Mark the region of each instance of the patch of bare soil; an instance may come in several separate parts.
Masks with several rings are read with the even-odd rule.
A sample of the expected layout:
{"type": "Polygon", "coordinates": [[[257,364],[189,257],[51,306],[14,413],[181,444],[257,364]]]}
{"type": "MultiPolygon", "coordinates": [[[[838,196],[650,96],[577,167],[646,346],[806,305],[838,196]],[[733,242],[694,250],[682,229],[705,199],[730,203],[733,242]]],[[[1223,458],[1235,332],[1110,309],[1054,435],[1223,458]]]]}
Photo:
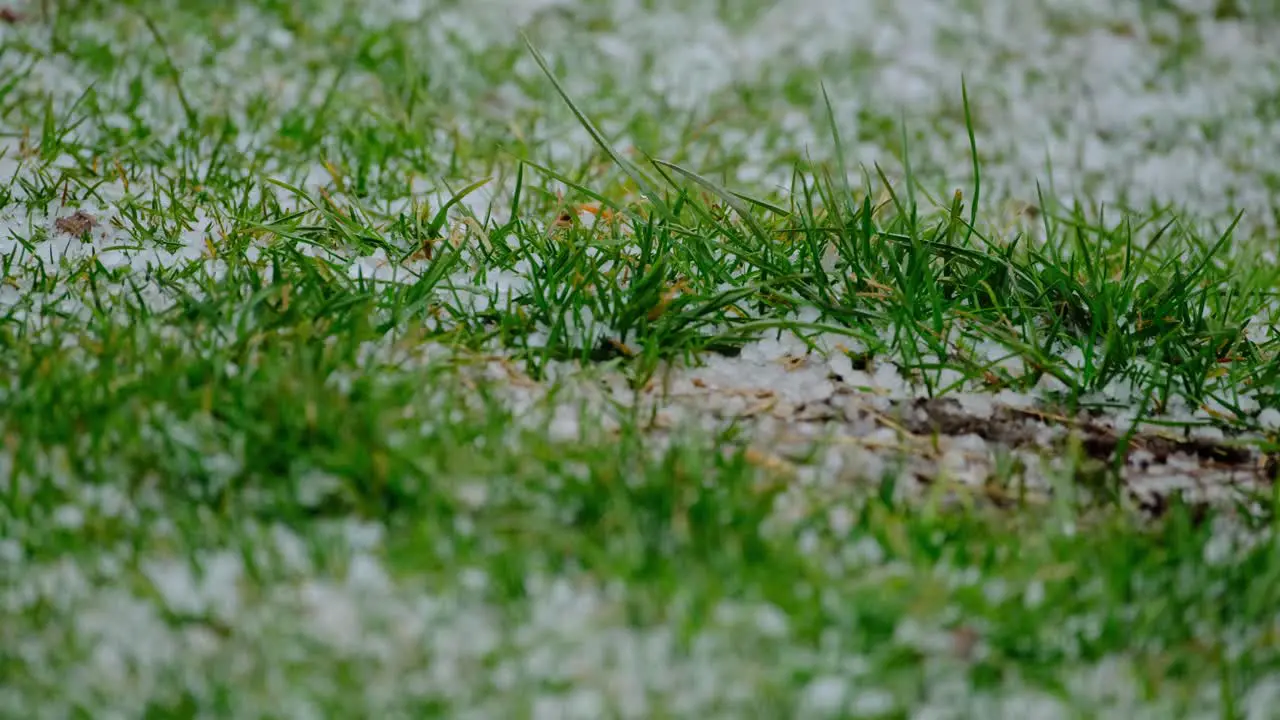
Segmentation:
{"type": "MultiPolygon", "coordinates": [[[[749,460],[779,473],[838,492],[852,483],[875,482],[892,473],[901,492],[919,496],[940,491],[985,500],[999,506],[1044,502],[1068,487],[1080,496],[1105,501],[1121,500],[1153,517],[1163,514],[1176,499],[1191,505],[1248,506],[1253,499],[1270,496],[1280,459],[1259,450],[1261,439],[1225,429],[1174,429],[1147,423],[1132,431],[1104,413],[1071,413],[1043,404],[998,402],[992,396],[895,397],[846,384],[819,359],[805,357],[768,365],[737,358],[720,358],[700,367],[674,366],[636,393],[622,373],[579,372],[566,363],[555,391],[557,414],[571,436],[582,423],[608,431],[624,415],[645,418],[653,437],[673,439],[690,429],[713,433],[736,427],[738,438],[750,445],[749,460]]],[[[548,392],[547,385],[524,376],[509,362],[493,361],[486,375],[504,379],[522,407],[548,392]]]]}
{"type": "Polygon", "coordinates": [[[97,223],[96,217],[82,210],[78,210],[72,214],[55,220],[54,227],[58,232],[75,237],[82,237],[94,229],[97,223]]]}
{"type": "Polygon", "coordinates": [[[822,472],[843,479],[892,471],[922,493],[943,484],[976,490],[997,503],[1032,497],[1046,499],[1066,484],[1099,499],[1125,499],[1137,508],[1159,516],[1175,497],[1192,504],[1231,505],[1270,492],[1280,466],[1280,458],[1259,450],[1259,438],[1224,429],[1174,429],[1148,423],[1131,430],[1105,414],[1069,413],[1048,405],[1012,406],[996,402],[990,397],[890,398],[846,385],[816,363],[798,363],[792,372],[820,372],[822,377],[801,385],[818,390],[797,392],[758,385],[761,376],[745,368],[736,374],[683,368],[662,388],[655,383],[645,394],[659,426],[674,428],[689,420],[710,430],[730,424],[740,426],[762,457],[812,459],[814,446],[826,446],[822,472]]]}

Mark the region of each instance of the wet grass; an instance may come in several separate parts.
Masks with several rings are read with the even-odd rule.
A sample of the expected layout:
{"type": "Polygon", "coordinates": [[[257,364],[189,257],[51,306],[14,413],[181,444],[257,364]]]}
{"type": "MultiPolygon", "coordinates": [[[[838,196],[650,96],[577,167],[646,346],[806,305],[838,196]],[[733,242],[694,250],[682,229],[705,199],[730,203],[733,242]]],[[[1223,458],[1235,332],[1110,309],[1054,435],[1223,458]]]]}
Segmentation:
{"type": "MultiPolygon", "coordinates": [[[[1171,498],[1155,520],[1140,520],[1126,501],[1060,492],[1041,503],[903,501],[894,472],[836,483],[818,466],[768,464],[739,429],[654,433],[652,419],[632,408],[562,417],[572,383],[619,374],[640,389],[668,362],[736,355],[760,340],[791,333],[815,347],[837,341],[857,365],[893,365],[924,397],[1015,391],[1068,413],[1090,409],[1179,426],[1209,426],[1273,452],[1280,363],[1275,334],[1278,267],[1265,238],[1235,215],[1204,220],[1174,208],[1116,209],[1029,188],[1036,201],[1006,212],[988,198],[975,104],[963,88],[973,184],[940,195],[935,181],[911,171],[915,118],[880,122],[886,164],[853,167],[833,96],[817,75],[793,92],[815,103],[827,153],[779,160],[790,191],[733,181],[735,119],[715,112],[752,95],[741,87],[709,100],[712,109],[657,123],[624,88],[573,85],[551,41],[433,39],[451,49],[434,65],[421,63],[422,28],[357,24],[359,8],[316,4],[54,3],[3,29],[0,122],[0,588],[0,714],[33,717],[111,708],[158,717],[289,715],[280,697],[326,714],[531,715],[580,691],[603,698],[596,714],[910,717],[931,708],[940,717],[993,717],[1024,701],[1073,718],[1148,711],[1155,716],[1262,717],[1277,670],[1275,612],[1279,583],[1273,497],[1241,497],[1238,506],[1210,509],[1171,498]],[[370,557],[391,576],[344,621],[307,616],[288,595],[347,578],[370,557]],[[624,655],[629,641],[667,632],[676,640],[647,663],[677,669],[675,680],[611,659],[581,677],[559,669],[576,644],[624,655]],[[387,609],[419,620],[392,645],[320,637],[347,621],[376,639],[387,609]],[[458,652],[432,632],[471,622],[496,639],[458,652]],[[544,613],[556,582],[592,600],[589,611],[544,613]],[[172,559],[196,569],[188,592],[152,566],[172,559]],[[220,587],[200,586],[199,576],[230,561],[238,568],[220,587]],[[134,630],[126,643],[89,620],[104,613],[134,630]],[[289,564],[277,533],[299,538],[307,561],[289,564]],[[341,528],[372,526],[381,539],[361,545],[341,528]],[[619,677],[640,687],[648,711],[618,688],[619,677]],[[387,689],[398,672],[430,675],[387,689]],[[426,615],[417,600],[453,609],[426,615]]],[[[555,37],[563,22],[609,23],[588,7],[531,19],[530,38],[555,37]]],[[[1067,463],[1059,488],[1085,483],[1084,456],[1067,463]]]]}

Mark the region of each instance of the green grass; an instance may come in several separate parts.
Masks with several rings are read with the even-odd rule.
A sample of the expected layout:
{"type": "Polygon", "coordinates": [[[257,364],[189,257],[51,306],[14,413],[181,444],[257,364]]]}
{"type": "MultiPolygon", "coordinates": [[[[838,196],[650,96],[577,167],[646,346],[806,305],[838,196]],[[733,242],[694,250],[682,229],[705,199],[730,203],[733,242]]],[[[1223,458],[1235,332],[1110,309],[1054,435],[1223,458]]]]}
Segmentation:
{"type": "MultiPolygon", "coordinates": [[[[1277,452],[1264,412],[1280,408],[1275,239],[1238,214],[1203,219],[1176,208],[1113,208],[1028,187],[1034,209],[1014,211],[984,184],[981,103],[967,79],[956,118],[913,118],[868,108],[862,138],[841,136],[838,97],[810,70],[783,74],[788,97],[823,122],[822,149],[796,150],[782,130],[764,130],[770,173],[784,173],[795,191],[737,186],[732,169],[752,162],[733,139],[762,117],[775,123],[774,88],[729,87],[692,113],[663,106],[660,93],[583,80],[563,44],[565,28],[610,29],[605,9],[545,10],[519,35],[470,41],[410,24],[361,25],[357,6],[312,3],[50,3],[4,33],[0,98],[0,594],[0,715],[193,717],[366,716],[921,717],[1100,716],[1257,718],[1280,674],[1276,618],[1280,576],[1270,487],[1211,506],[1173,496],[1152,516],[1114,488],[1123,456],[1090,457],[1077,438],[1044,453],[1052,493],[1015,494],[1015,458],[979,488],[941,481],[933,492],[904,493],[900,454],[831,471],[829,438],[811,439],[799,453],[763,442],[750,421],[660,423],[649,393],[689,364],[739,356],[760,340],[795,335],[816,351],[840,342],[856,368],[896,365],[922,396],[1031,393],[1048,415],[1117,415],[1177,434],[1208,426],[1266,458],[1277,452]],[[921,133],[959,128],[971,141],[970,185],[956,191],[910,154],[921,133]],[[852,167],[854,141],[892,149],[883,166],[852,167]],[[822,683],[835,678],[851,693],[838,707],[819,708],[822,683]],[[53,222],[80,207],[96,215],[88,233],[53,222]],[[164,584],[190,564],[196,596],[164,584]],[[553,706],[590,692],[602,705],[553,706]],[[272,45],[270,28],[290,29],[292,42],[272,45]],[[370,562],[389,577],[364,583],[370,562]]],[[[748,24],[757,10],[726,10],[725,24],[748,24]]]]}

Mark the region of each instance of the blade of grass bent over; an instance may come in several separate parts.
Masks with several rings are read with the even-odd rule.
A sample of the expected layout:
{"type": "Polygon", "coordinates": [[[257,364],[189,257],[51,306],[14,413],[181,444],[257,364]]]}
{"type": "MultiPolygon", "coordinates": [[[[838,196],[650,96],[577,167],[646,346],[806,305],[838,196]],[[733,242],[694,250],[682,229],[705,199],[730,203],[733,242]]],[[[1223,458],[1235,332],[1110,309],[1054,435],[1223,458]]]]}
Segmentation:
{"type": "Polygon", "coordinates": [[[551,82],[557,92],[577,118],[580,123],[617,166],[623,170],[639,188],[641,192],[666,220],[674,220],[673,214],[661,199],[655,182],[644,174],[640,168],[619,154],[595,126],[582,110],[577,107],[552,71],[546,60],[522,31],[521,37],[539,67],[551,82]]]}
{"type": "Polygon", "coordinates": [[[748,207],[739,196],[692,171],[666,161],[655,159],[650,160],[657,166],[671,170],[692,181],[718,197],[737,213],[761,242],[768,243],[768,236],[763,228],[750,213],[748,207]]]}

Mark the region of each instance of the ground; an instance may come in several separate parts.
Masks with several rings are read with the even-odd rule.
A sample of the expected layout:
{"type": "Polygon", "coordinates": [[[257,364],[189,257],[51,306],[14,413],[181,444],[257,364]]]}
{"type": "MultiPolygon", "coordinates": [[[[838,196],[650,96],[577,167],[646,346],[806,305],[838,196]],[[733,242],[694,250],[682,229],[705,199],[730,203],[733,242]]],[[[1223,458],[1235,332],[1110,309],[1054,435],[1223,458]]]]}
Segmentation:
{"type": "Polygon", "coordinates": [[[7,5],[0,26],[0,717],[1280,718],[1280,567],[1275,490],[1280,426],[1280,174],[1280,8],[1273,2],[818,0],[329,0],[52,2],[7,5]]]}

